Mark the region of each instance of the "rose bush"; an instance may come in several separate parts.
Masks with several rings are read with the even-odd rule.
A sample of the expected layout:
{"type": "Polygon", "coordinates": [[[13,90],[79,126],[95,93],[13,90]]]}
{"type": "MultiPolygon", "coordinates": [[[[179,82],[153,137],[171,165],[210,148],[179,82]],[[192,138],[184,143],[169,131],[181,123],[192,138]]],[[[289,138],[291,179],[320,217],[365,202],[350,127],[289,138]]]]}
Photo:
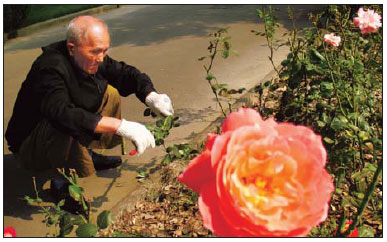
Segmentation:
{"type": "Polygon", "coordinates": [[[285,123],[276,123],[273,119],[263,120],[259,114],[254,109],[241,109],[237,112],[231,113],[222,125],[222,135],[208,134],[206,146],[202,154],[193,159],[178,179],[199,194],[198,206],[205,226],[219,236],[242,237],[306,236],[312,227],[327,219],[328,205],[333,189],[332,179],[324,168],[326,161],[326,153],[320,137],[309,128],[285,123]]]}

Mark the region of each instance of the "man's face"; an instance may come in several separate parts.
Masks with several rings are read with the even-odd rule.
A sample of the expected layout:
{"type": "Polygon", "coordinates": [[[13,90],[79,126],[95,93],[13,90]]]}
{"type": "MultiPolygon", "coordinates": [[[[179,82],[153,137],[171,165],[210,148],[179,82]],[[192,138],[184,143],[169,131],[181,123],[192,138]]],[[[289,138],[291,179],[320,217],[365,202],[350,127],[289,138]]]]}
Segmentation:
{"type": "Polygon", "coordinates": [[[83,39],[77,43],[73,43],[69,42],[68,47],[70,55],[74,57],[75,64],[85,72],[89,74],[95,74],[97,71],[99,66],[103,61],[104,57],[105,57],[110,46],[110,37],[107,31],[100,27],[94,27],[87,32],[87,38],[83,39]]]}

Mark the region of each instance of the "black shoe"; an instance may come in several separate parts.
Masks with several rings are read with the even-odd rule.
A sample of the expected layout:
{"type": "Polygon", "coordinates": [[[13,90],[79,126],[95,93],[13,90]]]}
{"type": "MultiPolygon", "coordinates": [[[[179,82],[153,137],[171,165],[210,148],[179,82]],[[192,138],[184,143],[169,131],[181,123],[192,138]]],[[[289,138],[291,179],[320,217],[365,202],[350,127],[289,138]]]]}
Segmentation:
{"type": "Polygon", "coordinates": [[[63,177],[59,176],[51,180],[50,188],[50,192],[54,199],[56,204],[60,202],[60,201],[64,199],[65,201],[64,205],[61,208],[66,211],[74,214],[81,213],[83,214],[84,212],[82,208],[82,204],[81,203],[74,200],[70,195],[69,190],[69,186],[72,184],[63,177]]]}
{"type": "Polygon", "coordinates": [[[89,153],[92,159],[94,166],[95,169],[98,170],[104,170],[118,167],[119,166],[122,164],[122,160],[120,156],[105,156],[94,152],[90,150],[89,149],[89,153]]]}

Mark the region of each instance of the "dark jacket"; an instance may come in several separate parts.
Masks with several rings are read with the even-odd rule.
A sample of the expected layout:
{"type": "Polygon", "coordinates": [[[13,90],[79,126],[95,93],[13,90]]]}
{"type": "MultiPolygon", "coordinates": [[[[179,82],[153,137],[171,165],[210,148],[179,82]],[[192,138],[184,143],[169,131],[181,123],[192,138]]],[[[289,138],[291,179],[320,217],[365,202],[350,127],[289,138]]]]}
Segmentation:
{"type": "Polygon", "coordinates": [[[43,52],[34,62],[18,94],[10,121],[5,135],[9,148],[13,152],[17,152],[25,139],[42,119],[47,119],[56,128],[64,133],[68,134],[86,146],[94,139],[98,139],[100,135],[93,132],[102,116],[96,113],[101,104],[102,99],[108,83],[117,89],[121,96],[127,96],[133,93],[143,102],[148,94],[155,90],[149,77],[134,67],[114,60],[107,55],[95,75],[91,75],[84,72],[75,65],[66,48],[66,41],[61,41],[42,48],[43,52]]]}

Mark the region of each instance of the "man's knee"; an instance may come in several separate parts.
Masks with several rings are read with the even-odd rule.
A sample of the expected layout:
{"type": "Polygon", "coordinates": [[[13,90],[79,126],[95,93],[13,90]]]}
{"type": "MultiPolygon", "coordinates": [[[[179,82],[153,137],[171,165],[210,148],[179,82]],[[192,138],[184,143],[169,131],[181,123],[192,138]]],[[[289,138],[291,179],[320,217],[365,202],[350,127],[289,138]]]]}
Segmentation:
{"type": "Polygon", "coordinates": [[[111,97],[112,102],[116,103],[120,103],[121,101],[120,95],[117,89],[110,85],[107,85],[107,87],[106,91],[109,96],[109,100],[111,97]]]}
{"type": "Polygon", "coordinates": [[[108,85],[104,95],[103,100],[99,109],[97,113],[99,113],[103,116],[114,117],[120,119],[121,117],[121,99],[119,93],[115,88],[110,85],[108,85]]]}

